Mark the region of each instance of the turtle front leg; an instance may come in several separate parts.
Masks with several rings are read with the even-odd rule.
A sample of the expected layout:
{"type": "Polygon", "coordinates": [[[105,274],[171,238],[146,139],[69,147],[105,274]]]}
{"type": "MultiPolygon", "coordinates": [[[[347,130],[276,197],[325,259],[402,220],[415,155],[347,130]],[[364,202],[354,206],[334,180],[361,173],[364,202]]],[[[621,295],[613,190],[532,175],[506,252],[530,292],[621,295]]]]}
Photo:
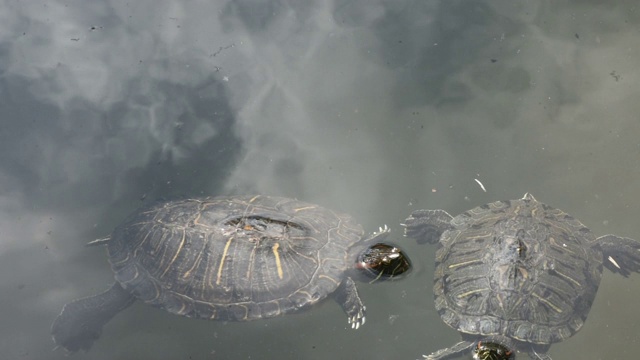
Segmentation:
{"type": "Polygon", "coordinates": [[[416,239],[418,242],[434,244],[438,242],[442,233],[451,227],[450,223],[453,217],[444,210],[416,210],[405,220],[403,225],[405,228],[405,236],[416,239]]]}
{"type": "Polygon", "coordinates": [[[448,348],[442,349],[435,352],[429,355],[423,355],[423,358],[429,360],[441,360],[456,356],[471,349],[476,343],[472,341],[461,341],[448,348]]]}
{"type": "Polygon", "coordinates": [[[357,329],[365,323],[365,314],[366,308],[363,303],[358,294],[355,282],[348,276],[342,283],[335,293],[334,298],[342,307],[348,318],[348,322],[351,326],[352,329],[357,329]]]}
{"type": "Polygon", "coordinates": [[[625,277],[629,276],[631,272],[640,272],[640,242],[636,240],[609,234],[597,238],[595,246],[599,246],[603,254],[603,265],[612,272],[620,274],[625,277]]]}

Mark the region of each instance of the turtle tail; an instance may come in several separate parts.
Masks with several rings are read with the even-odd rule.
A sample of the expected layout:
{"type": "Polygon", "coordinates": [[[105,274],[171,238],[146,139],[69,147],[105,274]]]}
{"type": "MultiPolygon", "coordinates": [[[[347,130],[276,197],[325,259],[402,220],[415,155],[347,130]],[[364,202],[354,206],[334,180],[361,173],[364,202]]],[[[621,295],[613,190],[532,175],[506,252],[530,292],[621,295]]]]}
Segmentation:
{"type": "Polygon", "coordinates": [[[116,282],[109,290],[97,295],[72,301],[64,306],[61,313],[55,320],[52,325],[51,332],[54,341],[58,347],[62,347],[71,353],[73,353],[81,349],[85,351],[89,350],[95,340],[99,338],[101,334],[103,325],[105,324],[119,312],[129,306],[135,301],[135,297],[125,290],[116,282]]]}

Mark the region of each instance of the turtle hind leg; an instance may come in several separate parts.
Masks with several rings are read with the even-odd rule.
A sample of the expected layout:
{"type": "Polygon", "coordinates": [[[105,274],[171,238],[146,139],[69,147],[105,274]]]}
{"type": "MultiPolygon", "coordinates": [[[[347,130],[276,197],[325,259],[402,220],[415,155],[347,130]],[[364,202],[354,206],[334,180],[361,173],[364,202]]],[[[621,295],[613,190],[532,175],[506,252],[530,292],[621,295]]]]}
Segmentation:
{"type": "Polygon", "coordinates": [[[335,300],[341,305],[348,318],[348,323],[351,325],[352,329],[357,329],[365,323],[365,314],[366,308],[360,298],[354,280],[347,276],[336,291],[334,295],[335,300]]]}
{"type": "Polygon", "coordinates": [[[597,238],[596,244],[601,250],[603,254],[603,265],[612,272],[620,274],[627,277],[633,272],[640,272],[640,242],[633,239],[621,237],[614,235],[605,235],[597,238]]]}
{"type": "Polygon", "coordinates": [[[423,358],[429,360],[442,360],[450,358],[454,356],[460,355],[462,353],[467,351],[472,348],[475,342],[471,341],[461,341],[448,348],[442,349],[435,352],[429,355],[423,355],[423,358]]]}
{"type": "Polygon", "coordinates": [[[403,225],[405,228],[405,236],[413,238],[422,243],[426,242],[429,243],[434,244],[438,242],[442,233],[451,227],[450,223],[453,217],[444,210],[416,210],[405,220],[403,225]]]}
{"type": "Polygon", "coordinates": [[[81,350],[88,351],[95,340],[99,338],[101,334],[103,325],[107,323],[113,316],[133,303],[136,299],[130,293],[126,291],[116,282],[109,290],[97,295],[72,301],[64,306],[62,311],[52,324],[51,333],[56,345],[64,348],[71,353],[81,350]]]}

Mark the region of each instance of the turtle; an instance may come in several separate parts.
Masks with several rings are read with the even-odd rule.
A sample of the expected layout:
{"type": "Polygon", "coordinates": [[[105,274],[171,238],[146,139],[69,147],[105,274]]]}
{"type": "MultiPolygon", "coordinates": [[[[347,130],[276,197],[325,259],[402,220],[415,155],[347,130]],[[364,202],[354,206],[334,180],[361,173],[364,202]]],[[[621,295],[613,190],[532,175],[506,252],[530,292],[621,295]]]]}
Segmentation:
{"type": "Polygon", "coordinates": [[[115,283],[103,293],[73,301],[65,305],[52,325],[51,332],[55,344],[71,353],[81,350],[88,351],[101,334],[102,328],[111,318],[137,300],[185,317],[214,320],[245,321],[269,318],[306,309],[331,295],[342,307],[352,328],[357,329],[365,323],[365,307],[358,294],[354,279],[374,281],[395,278],[411,269],[410,260],[402,250],[382,241],[390,234],[387,225],[365,238],[363,228],[350,216],[313,204],[285,197],[258,195],[239,195],[182,199],[156,203],[133,213],[107,237],[93,241],[88,245],[106,245],[110,265],[115,277],[115,283]]]}
{"type": "Polygon", "coordinates": [[[522,199],[493,202],[474,208],[454,217],[443,210],[415,210],[404,222],[405,236],[415,238],[420,243],[437,244],[433,289],[436,309],[444,322],[462,335],[462,342],[423,357],[430,360],[450,358],[472,350],[476,359],[510,359],[515,357],[515,352],[523,352],[535,359],[551,360],[547,353],[551,344],[562,341],[572,336],[582,328],[596,295],[604,267],[625,277],[640,270],[640,241],[614,235],[594,236],[592,231],[575,218],[558,209],[538,201],[527,192],[522,199]]]}

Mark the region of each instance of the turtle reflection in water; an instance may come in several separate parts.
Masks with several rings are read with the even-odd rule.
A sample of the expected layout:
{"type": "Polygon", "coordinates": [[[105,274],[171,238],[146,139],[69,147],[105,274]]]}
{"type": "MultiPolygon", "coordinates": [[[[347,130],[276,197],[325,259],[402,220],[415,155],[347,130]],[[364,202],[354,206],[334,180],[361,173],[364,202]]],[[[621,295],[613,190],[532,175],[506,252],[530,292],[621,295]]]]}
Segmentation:
{"type": "Polygon", "coordinates": [[[282,197],[260,196],[235,196],[193,199],[161,203],[136,212],[107,238],[92,243],[105,244],[116,282],[107,292],[67,303],[51,327],[55,343],[69,351],[88,350],[101,333],[103,325],[137,299],[175,314],[193,318],[240,321],[268,318],[305,309],[333,294],[347,315],[350,326],[356,329],[365,323],[365,309],[352,278],[364,273],[372,281],[392,278],[410,269],[409,259],[398,248],[381,242],[389,233],[387,227],[365,239],[362,227],[351,217],[316,205],[282,197]]]}
{"type": "Polygon", "coordinates": [[[405,235],[432,244],[438,243],[434,281],[435,306],[444,322],[461,333],[463,341],[424,357],[428,359],[446,359],[467,351],[477,344],[474,356],[480,359],[509,359],[514,351],[525,351],[533,359],[551,360],[547,352],[551,344],[567,339],[581,329],[589,312],[600,283],[603,267],[626,277],[632,272],[640,272],[640,241],[611,235],[596,238],[586,226],[563,211],[539,202],[531,194],[526,194],[522,199],[489,203],[453,217],[443,210],[416,210],[405,221],[405,235]]]}

